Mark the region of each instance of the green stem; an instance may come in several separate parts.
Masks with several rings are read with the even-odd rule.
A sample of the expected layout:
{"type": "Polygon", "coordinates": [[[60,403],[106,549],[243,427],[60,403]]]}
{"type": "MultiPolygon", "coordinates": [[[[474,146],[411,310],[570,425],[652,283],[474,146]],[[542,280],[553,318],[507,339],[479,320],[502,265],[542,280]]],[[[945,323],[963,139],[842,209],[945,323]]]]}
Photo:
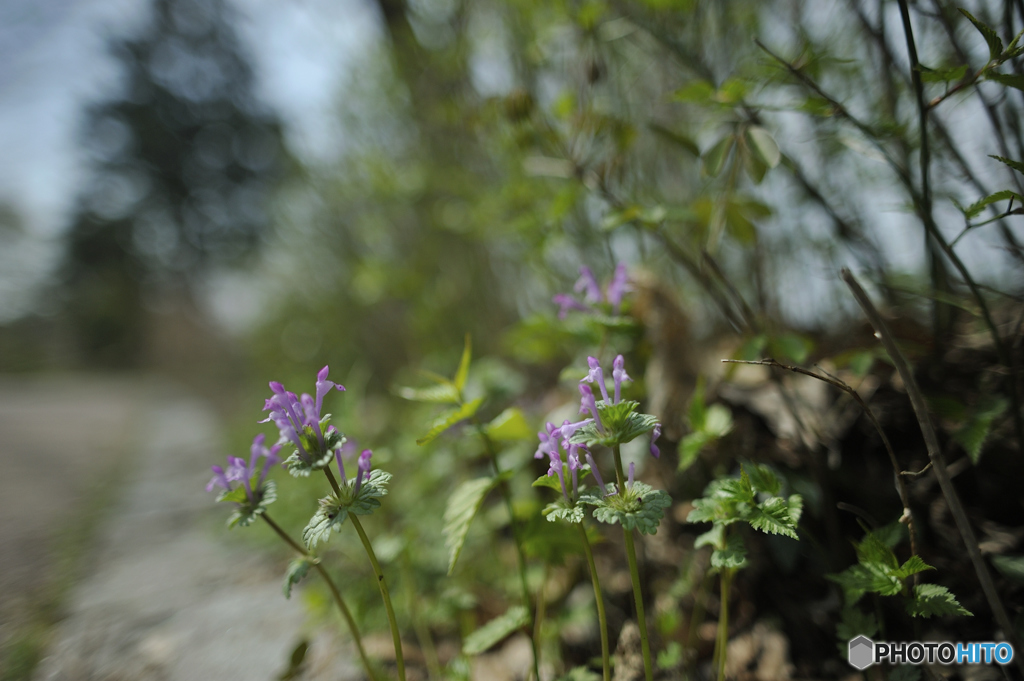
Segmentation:
{"type": "Polygon", "coordinates": [[[366,551],[377,579],[389,622],[395,651],[399,681],[405,681],[405,666],[400,635],[387,584],[380,566],[371,544],[357,516],[350,513],[349,518],[355,528],[366,551]]]}
{"type": "MultiPolygon", "coordinates": [[[[646,681],[653,681],[653,672],[647,628],[635,548],[632,531],[624,529],[625,544],[633,588],[638,622],[640,633],[646,681]]],[[[615,445],[613,449],[617,480],[620,493],[624,493],[626,480],[623,469],[619,444],[615,445]]]]}
{"type": "MultiPolygon", "coordinates": [[[[356,645],[358,653],[365,670],[372,681],[378,681],[362,643],[360,634],[354,619],[335,584],[329,575],[318,562],[314,561],[313,566],[325,581],[342,615],[345,620],[356,645]]],[[[312,556],[289,536],[264,512],[261,516],[270,526],[291,548],[304,557],[312,560],[312,556]]]]}
{"type": "Polygon", "coordinates": [[[602,651],[603,681],[610,681],[611,675],[610,655],[607,622],[604,603],[592,550],[584,524],[581,522],[576,524],[580,533],[592,580],[599,622],[602,651]]]}
{"type": "MultiPolygon", "coordinates": [[[[538,644],[533,629],[533,616],[527,579],[527,566],[521,539],[516,521],[509,487],[507,481],[502,481],[499,486],[500,491],[508,512],[510,525],[516,550],[517,561],[523,605],[532,619],[526,626],[531,633],[530,640],[533,659],[533,672],[535,681],[540,681],[538,644]]],[[[501,472],[497,458],[497,454],[492,441],[480,424],[476,422],[475,427],[484,445],[485,450],[488,455],[496,476],[500,476],[501,472]]]]}
{"type": "Polygon", "coordinates": [[[716,657],[718,668],[718,681],[725,681],[725,667],[727,656],[728,634],[728,596],[733,574],[733,570],[729,568],[724,568],[721,574],[721,589],[720,610],[716,645],[717,653],[716,657]]]}

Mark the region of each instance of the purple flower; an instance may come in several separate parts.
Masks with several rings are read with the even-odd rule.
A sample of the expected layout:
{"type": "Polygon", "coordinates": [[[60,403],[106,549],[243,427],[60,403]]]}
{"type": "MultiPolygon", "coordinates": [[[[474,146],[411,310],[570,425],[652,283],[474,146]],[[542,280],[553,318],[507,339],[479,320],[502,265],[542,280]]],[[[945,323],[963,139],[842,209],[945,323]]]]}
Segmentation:
{"type": "Polygon", "coordinates": [[[262,433],[254,437],[249,461],[239,457],[227,456],[228,466],[227,470],[215,465],[211,467],[214,475],[206,487],[206,491],[212,491],[216,487],[220,487],[227,491],[231,491],[233,482],[241,481],[245,489],[247,498],[250,503],[254,503],[261,491],[270,468],[281,460],[278,455],[281,445],[277,444],[268,449],[265,445],[265,437],[262,433]],[[257,463],[260,458],[265,459],[254,488],[252,484],[252,479],[256,472],[257,463]]]}
{"type": "Polygon", "coordinates": [[[548,422],[545,427],[545,431],[538,432],[538,437],[540,442],[534,456],[535,459],[541,459],[545,455],[550,456],[552,450],[557,451],[558,445],[558,434],[562,439],[566,438],[560,434],[560,429],[555,427],[552,423],[548,422]]]}
{"type": "Polygon", "coordinates": [[[578,293],[585,292],[585,301],[592,303],[599,302],[602,298],[600,288],[591,270],[585,266],[581,266],[579,270],[580,276],[574,286],[574,291],[578,293]]]}
{"type": "Polygon", "coordinates": [[[585,456],[588,463],[590,464],[591,472],[594,476],[598,484],[598,488],[602,497],[606,496],[606,489],[604,481],[592,456],[588,450],[585,456]]]}
{"type": "Polygon", "coordinates": [[[582,378],[580,383],[588,382],[592,383],[596,382],[600,389],[605,403],[610,404],[609,396],[607,390],[604,379],[603,371],[597,358],[588,355],[588,363],[589,371],[586,377],[582,378]]]}
{"type": "Polygon", "coordinates": [[[325,366],[318,372],[316,386],[316,398],[304,393],[300,398],[294,393],[286,390],[280,382],[273,381],[268,384],[274,395],[265,401],[264,411],[269,411],[269,416],[260,423],[273,421],[280,431],[279,445],[289,441],[295,445],[301,459],[307,463],[321,459],[326,452],[325,435],[321,428],[321,413],[324,396],[332,389],[344,391],[344,387],[327,380],[329,367],[325,366]],[[304,437],[306,433],[316,438],[304,437]]]}
{"type": "Polygon", "coordinates": [[[559,306],[559,319],[565,319],[569,311],[574,310],[586,312],[595,312],[594,305],[601,303],[607,304],[615,315],[619,315],[624,294],[631,289],[629,282],[627,269],[624,263],[619,263],[616,267],[612,278],[603,293],[592,271],[586,265],[579,268],[580,276],[574,286],[574,291],[578,294],[583,294],[583,302],[571,294],[560,293],[553,296],[552,301],[559,306]]]}
{"type": "Polygon", "coordinates": [[[635,468],[635,463],[630,461],[628,471],[628,475],[627,488],[631,490],[634,482],[635,468]]]}
{"type": "Polygon", "coordinates": [[[618,354],[613,363],[613,370],[612,374],[614,382],[614,404],[618,404],[621,399],[621,385],[623,381],[633,382],[624,369],[624,360],[623,355],[618,354]]]}
{"type": "Polygon", "coordinates": [[[357,466],[357,470],[353,495],[354,498],[358,496],[360,490],[364,475],[369,479],[369,475],[371,468],[371,463],[372,451],[369,449],[364,449],[360,455],[357,466]]]}
{"type": "Polygon", "coordinates": [[[570,498],[567,491],[564,474],[563,465],[559,448],[556,446],[554,449],[549,451],[549,467],[548,476],[557,475],[561,486],[566,503],[571,504],[570,498]]]}
{"type": "Polygon", "coordinates": [[[660,452],[659,448],[655,445],[655,441],[660,437],[661,433],[661,424],[657,423],[653,429],[650,447],[650,453],[656,458],[660,458],[660,452]]]}
{"type": "Polygon", "coordinates": [[[606,289],[606,300],[612,307],[614,314],[618,315],[621,305],[622,299],[627,291],[632,290],[629,283],[627,270],[625,264],[620,262],[616,267],[613,276],[606,289]]]}
{"type": "Polygon", "coordinates": [[[579,413],[589,412],[591,415],[595,424],[600,432],[604,434],[604,429],[599,416],[595,398],[590,387],[581,383],[578,387],[581,394],[581,405],[579,413]]]}

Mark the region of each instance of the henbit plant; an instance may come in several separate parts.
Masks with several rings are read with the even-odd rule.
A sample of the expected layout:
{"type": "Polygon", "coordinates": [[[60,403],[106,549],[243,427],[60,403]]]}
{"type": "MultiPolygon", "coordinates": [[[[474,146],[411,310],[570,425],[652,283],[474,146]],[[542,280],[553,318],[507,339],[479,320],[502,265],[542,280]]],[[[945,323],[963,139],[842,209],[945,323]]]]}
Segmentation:
{"type": "Polygon", "coordinates": [[[379,470],[371,470],[372,451],[364,450],[359,458],[355,477],[350,480],[345,474],[342,451],[346,438],[330,422],[331,414],[321,415],[324,397],[333,389],[344,391],[344,387],[328,380],[329,369],[325,365],[317,375],[315,397],[308,394],[296,395],[277,382],[269,383],[273,395],[265,401],[264,410],[270,413],[262,422],[272,421],[280,432],[280,440],[268,450],[262,433],[253,440],[250,462],[229,456],[227,470],[213,465],[214,476],[206,489],[223,488],[216,500],[236,503],[236,508],[229,520],[229,527],[251,525],[259,516],[300,556],[289,565],[283,588],[286,597],[290,597],[291,590],[313,567],[323,577],[351,633],[364,668],[373,681],[378,678],[365,652],[356,623],[338,588],[312,551],[319,543],[328,541],[332,532],[337,531],[350,519],[370,560],[386,610],[395,650],[397,670],[400,681],[405,680],[405,668],[400,636],[386,581],[372,546],[357,516],[372,514],[379,506],[392,475],[379,470]],[[266,479],[269,469],[281,460],[278,453],[286,444],[295,448],[282,464],[295,478],[309,478],[313,471],[323,471],[334,493],[319,499],[319,507],[303,532],[304,549],[267,515],[267,507],[277,499],[275,483],[266,479]],[[342,482],[338,483],[330,468],[332,461],[336,462],[342,482]],[[257,462],[261,457],[265,460],[257,476],[257,462]],[[240,481],[241,485],[232,488],[232,483],[240,481]]]}
{"type": "Polygon", "coordinates": [[[637,530],[642,534],[654,534],[667,507],[671,505],[671,499],[667,493],[634,480],[634,464],[630,462],[628,478],[623,468],[620,446],[651,432],[650,453],[657,458],[660,453],[655,443],[662,430],[656,416],[637,412],[639,402],[621,399],[622,382],[632,380],[625,371],[623,355],[618,355],[613,363],[614,394],[609,395],[601,365],[596,357],[588,357],[589,372],[580,382],[581,405],[579,413],[589,413],[590,417],[577,423],[564,423],[559,433],[565,448],[584,452],[598,486],[580,493],[579,501],[593,507],[593,517],[601,523],[622,525],[640,633],[645,676],[648,681],[653,678],[653,668],[633,532],[637,530]],[[598,446],[612,449],[617,483],[605,484],[590,450],[598,446]],[[591,388],[584,383],[596,383],[601,393],[603,400],[597,401],[591,388]]]}
{"type": "Polygon", "coordinates": [[[739,478],[722,478],[711,481],[704,492],[704,497],[693,501],[694,508],[687,517],[688,523],[712,522],[712,529],[697,538],[693,547],[712,546],[711,567],[720,573],[720,611],[713,663],[717,668],[717,679],[721,681],[725,678],[725,667],[728,639],[728,599],[730,586],[736,573],[748,565],[746,548],[740,535],[729,531],[729,526],[742,521],[763,532],[798,539],[796,530],[804,505],[800,495],[779,496],[783,486],[775,473],[765,465],[743,463],[739,478]]]}

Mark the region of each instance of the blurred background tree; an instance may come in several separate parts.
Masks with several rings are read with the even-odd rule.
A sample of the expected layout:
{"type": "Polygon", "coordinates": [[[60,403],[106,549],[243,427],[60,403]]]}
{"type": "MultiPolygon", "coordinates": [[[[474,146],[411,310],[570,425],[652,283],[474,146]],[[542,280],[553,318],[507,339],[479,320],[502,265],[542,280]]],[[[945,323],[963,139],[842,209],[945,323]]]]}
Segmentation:
{"type": "Polygon", "coordinates": [[[80,197],[69,233],[64,278],[65,306],[81,362],[115,368],[139,366],[147,333],[147,310],[170,304],[193,308],[196,287],[213,268],[239,264],[253,252],[270,227],[270,200],[288,162],[279,121],[255,95],[253,74],[232,27],[234,13],[223,1],[158,0],[144,33],[111,46],[123,70],[122,88],[113,98],[91,107],[85,118],[83,139],[93,159],[92,175],[80,197]]]}

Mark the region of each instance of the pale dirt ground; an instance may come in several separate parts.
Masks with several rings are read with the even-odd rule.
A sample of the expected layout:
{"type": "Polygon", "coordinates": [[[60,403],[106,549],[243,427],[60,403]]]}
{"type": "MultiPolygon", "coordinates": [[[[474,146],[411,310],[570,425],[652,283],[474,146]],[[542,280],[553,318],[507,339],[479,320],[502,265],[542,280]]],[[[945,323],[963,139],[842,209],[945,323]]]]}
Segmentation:
{"type": "Polygon", "coordinates": [[[73,586],[60,597],[56,626],[34,678],[72,681],[136,679],[184,680],[203,679],[276,679],[301,634],[313,638],[308,679],[359,679],[347,648],[339,646],[331,633],[309,631],[300,597],[285,601],[281,593],[282,566],[278,562],[220,542],[225,513],[204,490],[210,464],[224,459],[214,412],[203,402],[157,381],[76,376],[33,379],[0,377],[0,646],[31,620],[57,574],[76,576],[73,586]],[[62,569],[54,559],[62,532],[89,525],[80,520],[106,491],[113,503],[98,517],[89,551],[76,554],[75,570],[62,569]],[[121,482],[103,487],[113,473],[121,482]]]}

